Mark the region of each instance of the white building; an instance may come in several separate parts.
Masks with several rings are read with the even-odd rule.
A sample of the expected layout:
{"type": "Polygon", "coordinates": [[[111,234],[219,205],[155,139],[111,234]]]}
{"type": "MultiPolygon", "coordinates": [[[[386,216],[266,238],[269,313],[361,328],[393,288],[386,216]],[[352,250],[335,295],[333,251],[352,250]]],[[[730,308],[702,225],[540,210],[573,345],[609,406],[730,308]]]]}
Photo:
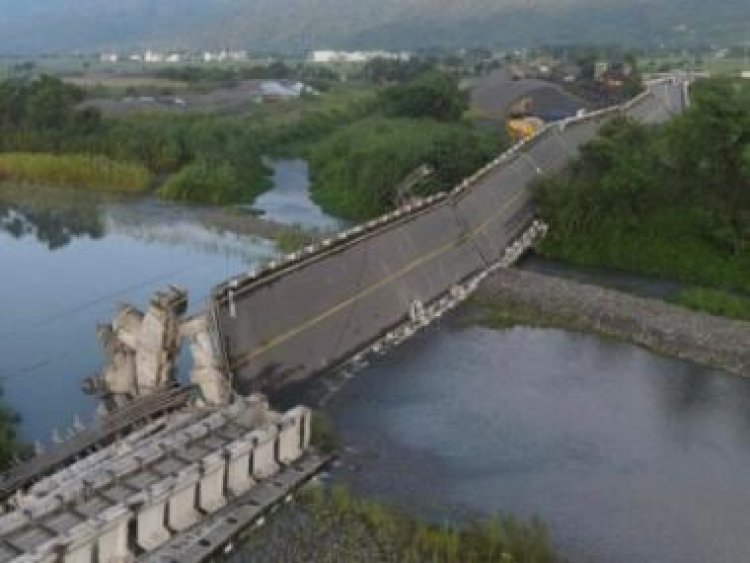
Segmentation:
{"type": "Polygon", "coordinates": [[[403,52],[398,53],[383,51],[350,51],[318,50],[311,53],[310,58],[311,62],[318,63],[365,63],[376,58],[380,58],[405,61],[410,59],[410,54],[403,52]]]}
{"type": "Polygon", "coordinates": [[[150,50],[147,50],[143,57],[144,62],[151,63],[157,63],[164,62],[166,56],[162,53],[150,50]]]}
{"type": "Polygon", "coordinates": [[[100,53],[100,62],[105,63],[117,63],[119,60],[119,54],[114,52],[109,52],[105,53],[100,53]]]}

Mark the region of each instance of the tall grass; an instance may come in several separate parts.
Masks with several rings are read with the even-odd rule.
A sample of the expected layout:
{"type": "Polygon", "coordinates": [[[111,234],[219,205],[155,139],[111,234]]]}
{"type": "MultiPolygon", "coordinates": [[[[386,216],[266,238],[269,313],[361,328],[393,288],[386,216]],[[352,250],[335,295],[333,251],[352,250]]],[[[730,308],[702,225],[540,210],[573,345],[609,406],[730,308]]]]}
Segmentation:
{"type": "Polygon", "coordinates": [[[137,193],[148,189],[152,176],[146,168],[140,165],[118,162],[107,157],[81,154],[57,155],[33,153],[0,153],[0,179],[6,179],[44,185],[91,189],[112,192],[137,193]]]}

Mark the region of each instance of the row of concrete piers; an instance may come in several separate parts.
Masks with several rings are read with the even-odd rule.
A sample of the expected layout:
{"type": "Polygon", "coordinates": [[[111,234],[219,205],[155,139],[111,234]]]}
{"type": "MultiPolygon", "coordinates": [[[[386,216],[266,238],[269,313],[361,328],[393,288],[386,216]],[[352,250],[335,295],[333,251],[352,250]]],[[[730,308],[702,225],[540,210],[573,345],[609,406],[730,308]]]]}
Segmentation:
{"type": "Polygon", "coordinates": [[[18,509],[0,518],[0,561],[17,561],[25,563],[121,563],[134,560],[159,548],[175,536],[189,530],[207,516],[213,514],[303,457],[309,446],[311,431],[311,411],[302,406],[281,414],[270,411],[262,398],[255,397],[229,409],[221,410],[144,442],[90,472],[83,471],[80,480],[53,488],[48,493],[41,486],[18,509]]]}

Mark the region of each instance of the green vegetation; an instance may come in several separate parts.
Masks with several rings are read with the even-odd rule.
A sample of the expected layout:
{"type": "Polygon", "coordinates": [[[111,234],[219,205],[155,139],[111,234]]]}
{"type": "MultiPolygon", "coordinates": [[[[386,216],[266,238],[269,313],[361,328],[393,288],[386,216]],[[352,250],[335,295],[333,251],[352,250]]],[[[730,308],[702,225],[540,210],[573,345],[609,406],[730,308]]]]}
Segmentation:
{"type": "Polygon", "coordinates": [[[374,117],[353,124],[338,131],[313,148],[310,153],[313,198],[328,212],[348,219],[357,220],[376,216],[391,209],[395,200],[397,188],[407,175],[423,164],[429,165],[434,171],[433,175],[418,187],[418,195],[427,195],[450,187],[469,175],[494,156],[500,150],[500,141],[491,133],[479,131],[463,124],[448,124],[430,120],[398,119],[374,117]]]}
{"type": "Polygon", "coordinates": [[[719,290],[706,288],[691,288],[680,292],[674,300],[676,303],[695,310],[709,313],[715,315],[725,316],[742,320],[750,321],[750,297],[734,294],[719,290]]]}
{"type": "MultiPolygon", "coordinates": [[[[0,470],[5,470],[9,468],[16,459],[23,459],[28,457],[31,453],[31,448],[26,444],[18,440],[17,430],[20,419],[19,415],[12,411],[4,402],[0,402],[0,470]]],[[[0,395],[2,395],[2,390],[0,390],[0,395]]]]}
{"type": "Polygon", "coordinates": [[[599,138],[583,148],[581,157],[566,174],[544,181],[538,190],[542,214],[551,225],[551,233],[542,246],[542,254],[583,265],[611,267],[713,287],[750,291],[750,84],[738,81],[713,80],[698,84],[693,93],[693,105],[685,114],[663,127],[651,128],[627,121],[617,121],[606,127],[599,138]]]}
{"type": "Polygon", "coordinates": [[[249,183],[247,189],[243,189],[243,184],[237,176],[236,170],[227,162],[213,162],[201,160],[187,165],[178,172],[169,178],[159,190],[159,195],[165,199],[205,204],[218,205],[240,202],[252,202],[258,194],[258,188],[266,185],[270,186],[270,181],[264,176],[257,181],[249,183]]]}
{"type": "Polygon", "coordinates": [[[151,182],[151,174],[143,166],[116,162],[106,157],[85,155],[61,155],[14,153],[0,154],[0,179],[9,179],[14,181],[65,187],[98,189],[109,191],[136,193],[146,190],[151,182]]]}
{"type": "Polygon", "coordinates": [[[326,95],[266,108],[258,115],[251,114],[238,116],[158,114],[128,116],[116,119],[103,119],[97,110],[78,108],[85,95],[80,89],[54,78],[43,76],[37,79],[17,78],[0,83],[0,153],[40,153],[40,156],[7,157],[8,163],[2,175],[15,179],[131,191],[143,189],[148,182],[145,171],[168,180],[159,192],[164,198],[201,203],[224,204],[249,201],[270,187],[269,170],[263,163],[262,156],[301,150],[299,146],[326,135],[347,121],[367,115],[374,106],[372,93],[351,88],[326,95]]]}
{"type": "Polygon", "coordinates": [[[312,420],[311,444],[320,451],[325,454],[331,454],[341,445],[333,423],[331,419],[322,411],[316,411],[312,420]]]}
{"type": "Polygon", "coordinates": [[[285,230],[275,237],[275,241],[279,250],[283,253],[292,253],[316,242],[317,238],[316,234],[307,230],[297,227],[293,227],[285,230]]]}
{"type": "Polygon", "coordinates": [[[386,114],[396,117],[421,118],[427,118],[444,121],[458,121],[468,109],[469,101],[468,93],[459,89],[459,83],[456,77],[436,71],[430,71],[404,84],[388,88],[382,94],[381,99],[386,114]]]}
{"type": "Polygon", "coordinates": [[[345,487],[337,486],[329,490],[318,487],[309,490],[303,495],[295,518],[281,516],[271,523],[271,528],[250,539],[245,548],[259,561],[336,561],[378,563],[394,562],[413,563],[433,562],[450,563],[550,563],[559,560],[550,547],[546,527],[536,518],[526,525],[510,517],[493,519],[464,526],[431,524],[379,503],[355,498],[345,487]]]}

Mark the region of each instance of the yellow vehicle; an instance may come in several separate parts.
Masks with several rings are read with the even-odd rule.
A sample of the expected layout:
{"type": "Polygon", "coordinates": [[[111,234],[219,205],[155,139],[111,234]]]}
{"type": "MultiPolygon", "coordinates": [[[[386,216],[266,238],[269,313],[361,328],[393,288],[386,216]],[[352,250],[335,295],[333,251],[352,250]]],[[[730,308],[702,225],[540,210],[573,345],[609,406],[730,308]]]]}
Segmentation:
{"type": "Polygon", "coordinates": [[[506,127],[509,138],[515,143],[528,138],[532,136],[544,126],[545,124],[543,120],[539,118],[531,116],[526,117],[512,117],[507,120],[506,127]]]}

